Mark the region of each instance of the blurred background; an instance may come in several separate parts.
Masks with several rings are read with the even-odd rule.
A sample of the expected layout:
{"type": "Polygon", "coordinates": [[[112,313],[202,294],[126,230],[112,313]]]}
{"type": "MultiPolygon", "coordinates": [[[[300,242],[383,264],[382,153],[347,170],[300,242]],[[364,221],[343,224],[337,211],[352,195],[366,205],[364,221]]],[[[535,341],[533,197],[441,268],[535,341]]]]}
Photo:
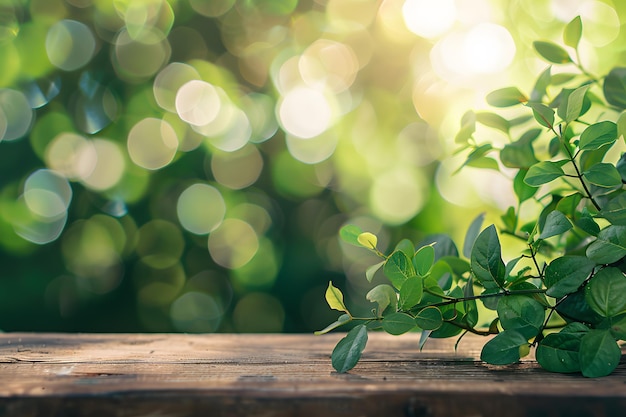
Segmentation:
{"type": "MultiPolygon", "coordinates": [[[[514,201],[506,173],[470,168],[453,175],[468,155],[455,153],[454,139],[466,109],[487,109],[484,96],[493,89],[514,85],[528,91],[547,64],[536,57],[531,42],[540,39],[561,43],[562,27],[578,14],[583,18],[581,58],[592,73],[626,60],[626,1],[577,0],[0,0],[0,329],[7,331],[179,332],[313,332],[337,318],[324,301],[324,291],[330,279],[347,294],[347,304],[366,309],[364,269],[376,261],[366,250],[345,246],[337,238],[341,225],[351,222],[379,235],[380,250],[388,249],[405,236],[417,242],[433,233],[449,233],[461,244],[465,229],[477,214],[485,211],[491,223],[514,201]]],[[[496,142],[503,139],[485,129],[477,134],[496,142]]]]}

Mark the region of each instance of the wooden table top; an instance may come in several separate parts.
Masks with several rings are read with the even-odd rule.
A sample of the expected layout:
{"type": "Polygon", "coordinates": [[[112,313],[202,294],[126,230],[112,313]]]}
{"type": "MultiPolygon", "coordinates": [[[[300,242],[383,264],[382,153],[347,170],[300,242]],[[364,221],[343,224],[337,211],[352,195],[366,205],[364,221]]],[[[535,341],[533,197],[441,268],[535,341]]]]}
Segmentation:
{"type": "Polygon", "coordinates": [[[443,416],[626,416],[626,356],[611,376],[589,380],[578,374],[563,375],[545,372],[531,359],[514,365],[501,367],[487,365],[477,359],[485,338],[464,337],[455,353],[453,340],[429,340],[422,352],[418,348],[418,333],[397,337],[372,332],[360,363],[347,374],[337,374],[330,365],[330,353],[342,334],[334,333],[322,336],[281,334],[263,335],[211,334],[207,335],[160,334],[66,334],[0,333],[0,416],[168,416],[399,416],[420,417],[443,416]]]}

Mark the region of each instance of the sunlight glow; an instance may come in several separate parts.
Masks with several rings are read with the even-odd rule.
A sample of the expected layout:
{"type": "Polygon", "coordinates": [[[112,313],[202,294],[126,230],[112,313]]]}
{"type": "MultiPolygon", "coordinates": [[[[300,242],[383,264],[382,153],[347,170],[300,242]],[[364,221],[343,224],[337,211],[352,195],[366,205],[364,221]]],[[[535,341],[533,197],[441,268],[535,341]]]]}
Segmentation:
{"type": "Polygon", "coordinates": [[[405,24],[409,30],[419,36],[427,38],[435,38],[443,34],[452,27],[456,19],[456,9],[454,0],[440,0],[436,1],[428,0],[406,0],[402,8],[402,12],[405,24]]]}

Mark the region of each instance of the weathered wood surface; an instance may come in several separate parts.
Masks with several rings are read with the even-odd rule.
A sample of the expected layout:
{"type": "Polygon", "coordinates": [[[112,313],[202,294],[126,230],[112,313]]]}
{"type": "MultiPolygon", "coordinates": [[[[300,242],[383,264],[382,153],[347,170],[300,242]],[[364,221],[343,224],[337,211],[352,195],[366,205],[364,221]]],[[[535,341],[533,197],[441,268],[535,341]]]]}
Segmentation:
{"type": "Polygon", "coordinates": [[[545,372],[532,360],[505,367],[488,366],[477,360],[484,339],[468,337],[461,342],[458,352],[454,353],[453,340],[430,340],[422,352],[417,351],[418,335],[393,336],[372,334],[359,365],[347,374],[338,374],[332,370],[329,355],[341,334],[331,334],[323,336],[296,335],[46,334],[0,334],[0,416],[106,416],[151,417],[204,416],[407,416],[412,417],[453,416],[626,416],[626,361],[609,377],[588,380],[579,375],[562,375],[545,372]]]}

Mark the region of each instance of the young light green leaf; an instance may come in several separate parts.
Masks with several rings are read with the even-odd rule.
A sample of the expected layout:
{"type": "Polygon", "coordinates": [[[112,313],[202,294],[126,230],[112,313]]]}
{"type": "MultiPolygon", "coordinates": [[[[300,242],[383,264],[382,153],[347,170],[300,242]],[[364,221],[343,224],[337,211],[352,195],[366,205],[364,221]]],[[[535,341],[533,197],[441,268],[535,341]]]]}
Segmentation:
{"type": "Polygon", "coordinates": [[[377,236],[369,232],[364,232],[360,234],[359,234],[357,238],[357,242],[362,246],[369,249],[376,249],[377,241],[377,236]]]}
{"type": "Polygon", "coordinates": [[[348,323],[352,320],[352,317],[348,314],[342,314],[336,321],[332,323],[322,330],[314,332],[315,335],[322,335],[327,333],[339,327],[348,323]]]}
{"type": "Polygon", "coordinates": [[[617,123],[618,137],[621,135],[626,142],[626,111],[623,111],[619,116],[617,120],[617,123]]]}
{"type": "Polygon", "coordinates": [[[598,235],[596,240],[589,245],[586,251],[586,255],[595,262],[599,264],[610,264],[617,261],[626,256],[626,226],[619,226],[611,225],[602,230],[598,235]]]}
{"type": "Polygon", "coordinates": [[[578,145],[581,150],[595,150],[607,144],[612,144],[617,140],[618,132],[617,124],[610,121],[601,121],[603,122],[596,123],[589,126],[583,131],[580,137],[579,145],[578,145]]]}
{"type": "Polygon", "coordinates": [[[409,315],[405,313],[397,312],[384,317],[382,321],[382,327],[384,331],[392,335],[400,335],[408,332],[412,330],[416,327],[416,323],[414,319],[409,315]]]}
{"type": "Polygon", "coordinates": [[[498,301],[497,311],[503,328],[507,330],[516,330],[528,340],[537,335],[542,325],[545,318],[545,308],[537,301],[530,297],[519,295],[503,297],[498,301]]]}
{"type": "Polygon", "coordinates": [[[357,364],[366,345],[368,338],[366,326],[362,324],[351,329],[345,337],[338,342],[331,355],[331,362],[334,369],[340,373],[344,373],[350,370],[357,364]]]}
{"type": "Polygon", "coordinates": [[[505,88],[499,89],[492,92],[487,95],[486,98],[487,103],[495,107],[508,107],[527,102],[528,98],[516,87],[507,87],[505,88]]]}
{"type": "Polygon", "coordinates": [[[473,246],[471,254],[471,268],[473,273],[477,280],[485,289],[500,288],[503,284],[505,277],[505,267],[501,257],[501,248],[495,226],[491,225],[482,231],[476,239],[473,246]]]}
{"type": "Polygon", "coordinates": [[[418,276],[423,277],[427,275],[430,271],[433,266],[435,257],[435,251],[433,245],[427,245],[420,248],[414,255],[412,261],[416,272],[418,276]]]}
{"type": "Polygon", "coordinates": [[[616,107],[620,110],[626,109],[626,67],[614,67],[604,79],[603,89],[604,95],[608,103],[616,107]]]}
{"type": "Polygon", "coordinates": [[[505,119],[501,116],[495,113],[484,111],[476,113],[476,121],[481,124],[501,131],[508,134],[510,127],[509,121],[505,119]]]}
{"type": "Polygon", "coordinates": [[[550,212],[547,217],[540,235],[539,236],[540,239],[546,239],[550,237],[562,234],[574,227],[571,222],[561,211],[555,210],[550,212]]]}
{"type": "Polygon", "coordinates": [[[378,304],[378,314],[379,316],[391,305],[395,311],[397,304],[397,296],[395,290],[390,285],[382,284],[375,287],[369,291],[366,295],[366,299],[371,302],[378,304]]]}
{"type": "Polygon", "coordinates": [[[563,37],[564,44],[573,48],[577,48],[582,34],[582,22],[580,16],[576,16],[573,20],[568,23],[564,29],[563,37]]]}
{"type": "Polygon", "coordinates": [[[585,288],[585,299],[592,309],[604,317],[614,317],[626,312],[626,276],[617,268],[609,267],[601,270],[591,279],[585,288]]]}
{"type": "Polygon", "coordinates": [[[586,93],[590,86],[591,85],[585,85],[574,90],[567,98],[566,114],[565,121],[569,123],[575,120],[582,114],[583,110],[583,102],[586,93]]]}
{"type": "Polygon", "coordinates": [[[549,161],[542,161],[530,167],[524,178],[524,182],[529,185],[535,187],[548,183],[564,175],[564,172],[561,167],[565,163],[562,161],[557,162],[549,161]]]}
{"type": "Polygon", "coordinates": [[[330,281],[325,294],[326,300],[330,308],[350,314],[348,310],[344,303],[344,298],[342,293],[340,289],[333,286],[330,281]]]}
{"type": "Polygon", "coordinates": [[[481,360],[487,363],[495,365],[507,365],[517,362],[520,358],[520,347],[527,344],[529,342],[520,333],[514,330],[504,330],[484,345],[481,352],[481,360]]]}
{"type": "Polygon", "coordinates": [[[467,158],[461,166],[453,173],[455,174],[459,172],[464,166],[469,166],[480,167],[481,164],[484,163],[485,155],[489,152],[493,150],[493,146],[490,144],[485,144],[477,147],[472,150],[469,154],[467,158]]]}
{"type": "Polygon", "coordinates": [[[468,229],[466,233],[464,243],[463,250],[463,254],[466,258],[470,258],[472,248],[476,239],[480,232],[485,218],[485,213],[481,213],[473,220],[468,229]]]}
{"type": "Polygon", "coordinates": [[[403,283],[400,289],[399,294],[399,298],[398,303],[401,309],[407,310],[418,304],[421,300],[423,295],[423,279],[417,276],[408,279],[403,283]]]}
{"type": "Polygon", "coordinates": [[[474,111],[468,110],[463,116],[461,120],[461,127],[455,138],[455,143],[460,144],[467,144],[468,141],[472,136],[475,131],[475,127],[476,117],[474,111]]]}
{"type": "Polygon", "coordinates": [[[582,375],[588,377],[600,377],[608,375],[616,368],[619,363],[621,356],[621,351],[614,338],[608,330],[590,330],[581,340],[579,358],[582,375]]]}
{"type": "Polygon", "coordinates": [[[552,129],[554,125],[555,113],[553,109],[541,103],[529,102],[527,106],[531,107],[535,119],[539,124],[548,128],[552,129]]]}
{"type": "Polygon", "coordinates": [[[572,60],[567,52],[561,47],[551,42],[543,41],[534,41],[533,45],[536,51],[545,59],[550,62],[557,64],[564,64],[572,62],[572,60]]]}
{"type": "Polygon", "coordinates": [[[355,225],[349,224],[342,227],[339,232],[340,238],[344,241],[350,244],[357,246],[362,246],[358,241],[358,236],[363,232],[361,228],[355,225]]]}
{"type": "Polygon", "coordinates": [[[366,269],[365,274],[366,272],[366,278],[368,282],[372,282],[373,279],[376,273],[385,264],[385,260],[378,263],[373,265],[372,265],[366,269]]]}
{"type": "Polygon", "coordinates": [[[417,274],[411,261],[403,251],[394,251],[384,264],[383,271],[384,273],[395,288],[400,289],[405,280],[417,274]]]}
{"type": "Polygon", "coordinates": [[[443,323],[443,317],[441,312],[438,307],[433,306],[429,306],[419,311],[415,317],[415,321],[417,326],[424,330],[435,330],[441,327],[443,323]]]}
{"type": "Polygon", "coordinates": [[[595,266],[596,263],[584,256],[580,256],[566,255],[553,260],[546,268],[544,281],[547,288],[546,294],[550,296],[558,299],[572,293],[576,292],[585,281],[589,277],[595,266]]]}
{"type": "Polygon", "coordinates": [[[537,362],[545,369],[550,372],[567,373],[580,372],[579,352],[582,335],[570,333],[553,333],[546,336],[537,346],[536,355],[537,362]]]}
{"type": "Polygon", "coordinates": [[[626,226],[626,193],[620,193],[618,196],[610,200],[602,210],[600,211],[599,216],[608,220],[611,224],[615,225],[626,226]]]}
{"type": "Polygon", "coordinates": [[[546,94],[546,90],[551,83],[552,78],[551,71],[551,65],[545,70],[544,70],[538,78],[532,91],[530,97],[530,101],[535,102],[541,102],[543,98],[546,94]]]}
{"type": "Polygon", "coordinates": [[[620,174],[617,170],[615,166],[609,163],[598,163],[593,165],[583,172],[583,176],[591,183],[599,187],[606,188],[610,188],[617,187],[622,185],[622,179],[620,174]]]}

